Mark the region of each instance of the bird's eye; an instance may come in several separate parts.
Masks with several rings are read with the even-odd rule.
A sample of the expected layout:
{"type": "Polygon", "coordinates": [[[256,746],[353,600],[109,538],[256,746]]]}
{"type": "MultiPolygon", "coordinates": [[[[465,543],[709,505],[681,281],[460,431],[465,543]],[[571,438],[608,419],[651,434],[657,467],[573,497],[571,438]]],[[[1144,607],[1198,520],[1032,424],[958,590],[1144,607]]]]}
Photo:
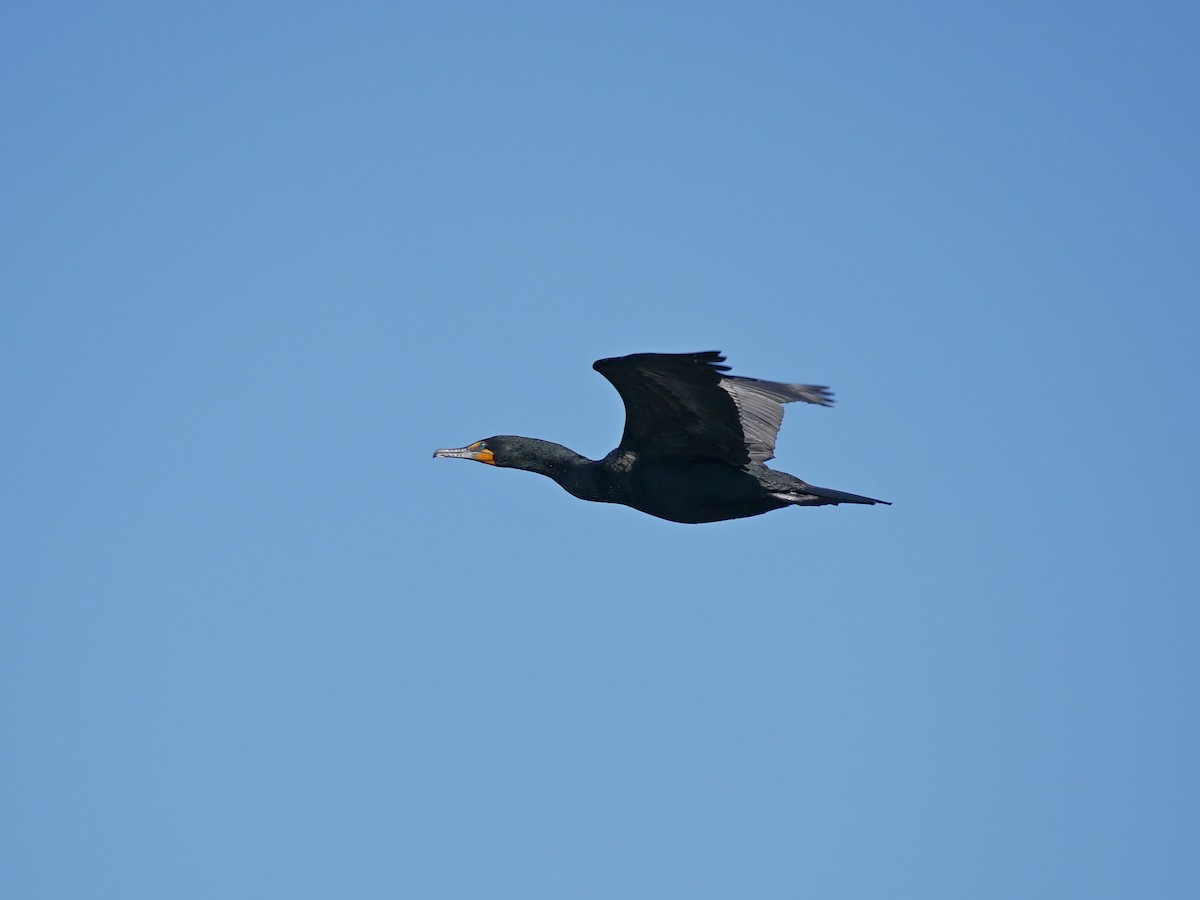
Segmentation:
{"type": "Polygon", "coordinates": [[[480,441],[476,443],[476,448],[480,450],[488,449],[485,441],[480,441]]]}

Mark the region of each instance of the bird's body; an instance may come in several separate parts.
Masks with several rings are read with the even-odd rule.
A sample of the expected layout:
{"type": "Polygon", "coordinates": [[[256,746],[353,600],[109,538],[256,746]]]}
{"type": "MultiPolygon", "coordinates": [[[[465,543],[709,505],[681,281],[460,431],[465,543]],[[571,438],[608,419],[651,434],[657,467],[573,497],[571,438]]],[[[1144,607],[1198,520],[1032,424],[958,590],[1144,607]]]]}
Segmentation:
{"type": "Polygon", "coordinates": [[[773,457],[775,438],[782,419],[783,404],[799,400],[824,405],[833,403],[826,387],[785,384],[726,375],[721,354],[712,351],[692,354],[640,354],[598,361],[593,366],[614,384],[626,405],[626,427],[620,446],[602,459],[594,462],[557,443],[504,434],[457,449],[435,451],[435,456],[470,458],[501,467],[519,468],[548,476],[579,499],[625,505],[657,517],[681,523],[702,523],[753,516],[791,505],[877,504],[884,501],[813,486],[792,475],[769,468],[763,463],[773,457]]]}

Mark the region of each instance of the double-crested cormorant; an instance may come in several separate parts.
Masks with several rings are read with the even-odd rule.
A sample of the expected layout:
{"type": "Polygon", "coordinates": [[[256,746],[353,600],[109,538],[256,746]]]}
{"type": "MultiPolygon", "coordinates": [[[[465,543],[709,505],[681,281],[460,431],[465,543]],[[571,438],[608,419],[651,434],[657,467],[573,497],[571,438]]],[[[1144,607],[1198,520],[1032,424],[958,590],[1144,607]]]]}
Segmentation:
{"type": "Polygon", "coordinates": [[[615,386],[626,407],[626,423],[620,445],[600,461],[590,460],[561,445],[540,439],[506,435],[479,440],[463,448],[435,450],[434,457],[466,458],[501,467],[517,468],[546,475],[579,499],[622,504],[660,518],[683,523],[702,523],[752,516],[787,506],[889,503],[880,500],[810,485],[797,477],[768,468],[783,415],[783,405],[797,400],[829,407],[833,401],[828,387],[778,383],[723,374],[729,369],[719,351],[678,354],[645,353],[599,360],[592,366],[615,386]]]}

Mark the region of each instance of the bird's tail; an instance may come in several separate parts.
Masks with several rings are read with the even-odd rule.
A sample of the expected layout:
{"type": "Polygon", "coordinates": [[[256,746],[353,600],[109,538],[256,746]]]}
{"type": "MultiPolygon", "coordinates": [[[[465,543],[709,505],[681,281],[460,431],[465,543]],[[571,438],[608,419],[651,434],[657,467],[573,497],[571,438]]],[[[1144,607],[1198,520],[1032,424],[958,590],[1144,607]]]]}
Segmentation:
{"type": "Polygon", "coordinates": [[[850,493],[806,484],[802,488],[787,492],[774,494],[779,498],[796,505],[834,505],[842,503],[848,503],[872,505],[878,504],[891,505],[890,501],[884,501],[850,493]]]}

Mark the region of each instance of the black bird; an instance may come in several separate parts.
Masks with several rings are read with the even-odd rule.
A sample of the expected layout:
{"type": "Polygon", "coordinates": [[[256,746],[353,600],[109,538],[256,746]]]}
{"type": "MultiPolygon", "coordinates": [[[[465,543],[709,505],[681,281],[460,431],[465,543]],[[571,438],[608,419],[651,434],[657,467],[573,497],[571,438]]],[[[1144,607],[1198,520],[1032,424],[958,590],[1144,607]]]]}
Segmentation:
{"type": "Polygon", "coordinates": [[[522,469],[546,475],[579,499],[625,505],[657,517],[681,523],[702,523],[752,516],[788,506],[889,503],[871,498],[814,486],[763,464],[772,458],[785,403],[801,401],[829,407],[834,402],[828,387],[779,383],[723,374],[730,370],[719,351],[678,354],[645,353],[599,360],[592,366],[614,385],[626,407],[626,423],[620,445],[602,460],[592,461],[559,444],[534,438],[506,435],[491,437],[461,448],[435,450],[434,457],[468,458],[495,466],[522,469]]]}

